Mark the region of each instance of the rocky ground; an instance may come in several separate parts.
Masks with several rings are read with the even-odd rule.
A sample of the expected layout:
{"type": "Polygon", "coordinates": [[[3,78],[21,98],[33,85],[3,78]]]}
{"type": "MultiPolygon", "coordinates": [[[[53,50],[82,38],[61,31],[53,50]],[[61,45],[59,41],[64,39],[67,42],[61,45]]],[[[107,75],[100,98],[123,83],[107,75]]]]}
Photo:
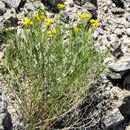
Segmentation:
{"type": "MultiPolygon", "coordinates": [[[[64,117],[58,121],[53,126],[48,129],[52,130],[56,129],[59,130],[63,129],[72,130],[130,130],[130,11],[129,0],[92,0],[85,0],[81,2],[80,0],[66,0],[65,3],[67,7],[63,16],[63,20],[71,19],[72,24],[76,24],[77,17],[77,13],[89,12],[93,15],[93,19],[97,17],[100,21],[100,25],[98,29],[94,31],[93,36],[96,42],[95,46],[98,51],[110,50],[111,54],[104,60],[104,64],[108,65],[112,72],[111,74],[103,76],[95,84],[91,85],[90,91],[95,94],[85,99],[79,104],[75,110],[73,110],[64,117]]],[[[17,27],[17,21],[22,20],[29,12],[33,12],[40,8],[44,9],[47,7],[53,8],[53,12],[58,12],[56,5],[61,0],[44,0],[41,2],[33,0],[0,0],[0,26],[1,30],[4,26],[8,26],[17,27]]],[[[23,129],[19,127],[22,126],[21,121],[18,110],[18,106],[14,102],[13,98],[6,94],[4,83],[1,80],[0,95],[0,130],[13,130],[23,129]]],[[[3,56],[4,42],[1,36],[0,39],[0,43],[1,47],[0,58],[3,56]]],[[[49,12],[48,15],[55,14],[49,12]]]]}

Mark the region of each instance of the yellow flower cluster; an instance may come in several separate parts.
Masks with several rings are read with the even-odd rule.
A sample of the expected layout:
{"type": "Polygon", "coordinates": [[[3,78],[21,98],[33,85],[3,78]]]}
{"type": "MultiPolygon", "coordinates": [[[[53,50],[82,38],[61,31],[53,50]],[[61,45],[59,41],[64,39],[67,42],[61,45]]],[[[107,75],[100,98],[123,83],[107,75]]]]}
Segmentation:
{"type": "Polygon", "coordinates": [[[86,19],[91,18],[91,15],[87,13],[85,13],[80,15],[79,14],[80,19],[86,19]]]}
{"type": "Polygon", "coordinates": [[[48,27],[49,26],[53,23],[53,20],[51,19],[47,19],[46,17],[45,22],[45,23],[48,27]]]}
{"type": "Polygon", "coordinates": [[[48,35],[53,35],[57,34],[57,30],[55,29],[53,29],[47,32],[48,35]]]}
{"type": "Polygon", "coordinates": [[[98,27],[99,25],[99,20],[97,20],[91,19],[90,22],[91,26],[94,27],[98,27]]]}
{"type": "Polygon", "coordinates": [[[46,13],[42,12],[38,14],[35,14],[34,16],[35,18],[40,21],[41,20],[45,20],[46,18],[45,14],[46,13]]]}
{"type": "MultiPolygon", "coordinates": [[[[52,27],[51,25],[52,25],[54,21],[51,19],[46,17],[46,15],[44,11],[40,12],[39,12],[33,15],[35,16],[32,18],[27,18],[25,17],[22,23],[22,25],[32,25],[35,21],[36,23],[36,20],[40,21],[44,21],[44,23],[47,27],[48,32],[47,30],[47,33],[49,35],[53,35],[57,33],[57,30],[55,28],[51,30],[49,30],[48,29],[52,27]]],[[[82,13],[84,14],[80,14],[79,16],[81,20],[84,19],[82,20],[86,19],[84,20],[89,19],[93,16],[91,14],[87,13],[82,13]]],[[[99,26],[99,20],[91,19],[90,22],[92,28],[95,28],[99,26]]],[[[59,4],[56,6],[60,9],[66,8],[65,7],[65,5],[63,4],[59,4]]],[[[73,30],[75,32],[79,32],[80,30],[80,28],[78,27],[74,27],[73,30]]]]}
{"type": "Polygon", "coordinates": [[[59,4],[57,5],[58,9],[64,9],[65,7],[65,5],[63,4],[59,4]]]}
{"type": "Polygon", "coordinates": [[[24,18],[23,25],[32,25],[33,24],[32,20],[28,18],[24,18]]]}

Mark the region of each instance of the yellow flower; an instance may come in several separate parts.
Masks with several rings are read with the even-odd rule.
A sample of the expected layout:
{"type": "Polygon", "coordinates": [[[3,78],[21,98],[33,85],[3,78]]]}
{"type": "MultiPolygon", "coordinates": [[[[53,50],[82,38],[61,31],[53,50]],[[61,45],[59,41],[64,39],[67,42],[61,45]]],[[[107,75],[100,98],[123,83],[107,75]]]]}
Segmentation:
{"type": "Polygon", "coordinates": [[[53,29],[51,30],[53,34],[56,34],[57,32],[57,30],[55,29],[53,29]]]}
{"type": "Polygon", "coordinates": [[[51,19],[45,19],[45,24],[48,26],[52,24],[53,22],[53,20],[51,19]]]}
{"type": "Polygon", "coordinates": [[[46,16],[44,14],[40,14],[39,16],[40,20],[42,20],[46,19],[46,16]]]}
{"type": "Polygon", "coordinates": [[[92,19],[90,21],[91,24],[95,23],[95,21],[96,20],[92,19]]]}
{"type": "Polygon", "coordinates": [[[64,9],[65,7],[65,5],[63,4],[59,4],[57,5],[58,9],[64,9]]]}
{"type": "Polygon", "coordinates": [[[86,19],[91,17],[91,15],[87,13],[83,13],[85,14],[81,14],[80,17],[79,15],[80,19],[86,19]]]}
{"type": "Polygon", "coordinates": [[[23,22],[23,25],[32,25],[33,23],[30,19],[26,18],[25,18],[23,22]]]}
{"type": "Polygon", "coordinates": [[[76,27],[74,28],[73,29],[74,32],[79,32],[80,30],[80,29],[76,27]]]}
{"type": "Polygon", "coordinates": [[[53,29],[49,31],[46,33],[49,35],[54,35],[58,32],[57,31],[56,29],[53,29]]]}
{"type": "Polygon", "coordinates": [[[46,18],[45,14],[44,13],[43,11],[42,13],[36,14],[34,16],[36,19],[40,21],[41,20],[45,20],[46,18]]]}
{"type": "Polygon", "coordinates": [[[99,25],[99,20],[96,20],[92,19],[91,21],[90,19],[90,23],[92,27],[98,27],[99,25]]]}

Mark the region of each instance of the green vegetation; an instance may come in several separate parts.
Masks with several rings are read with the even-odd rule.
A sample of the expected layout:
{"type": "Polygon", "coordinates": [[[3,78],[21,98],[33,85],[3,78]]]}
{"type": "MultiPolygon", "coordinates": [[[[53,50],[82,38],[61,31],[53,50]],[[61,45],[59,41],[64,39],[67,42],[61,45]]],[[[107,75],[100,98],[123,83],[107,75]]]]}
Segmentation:
{"type": "Polygon", "coordinates": [[[4,78],[8,84],[10,91],[14,94],[21,111],[25,124],[28,124],[28,129],[32,130],[37,127],[44,129],[51,125],[55,119],[57,119],[66,112],[71,109],[78,99],[81,99],[88,91],[88,87],[90,83],[100,76],[104,69],[102,63],[104,55],[97,52],[94,47],[94,42],[92,36],[92,28],[88,31],[84,29],[84,20],[86,21],[85,15],[77,27],[71,28],[66,28],[64,23],[59,19],[55,21],[46,17],[44,12],[40,12],[29,18],[26,18],[22,23],[22,27],[19,27],[24,31],[18,35],[15,31],[9,34],[7,41],[7,45],[5,53],[4,61],[4,65],[6,73],[4,73],[4,78]]]}

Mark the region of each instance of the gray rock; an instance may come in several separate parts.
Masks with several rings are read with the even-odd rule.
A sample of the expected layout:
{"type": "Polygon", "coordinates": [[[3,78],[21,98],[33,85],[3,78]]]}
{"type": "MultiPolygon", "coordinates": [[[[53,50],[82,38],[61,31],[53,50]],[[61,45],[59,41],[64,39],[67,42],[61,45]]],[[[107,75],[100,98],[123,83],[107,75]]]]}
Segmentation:
{"type": "Polygon", "coordinates": [[[108,79],[104,74],[101,78],[103,84],[107,84],[109,81],[108,79]]]}
{"type": "Polygon", "coordinates": [[[116,28],[114,32],[117,36],[122,36],[122,32],[120,28],[116,28]]]}
{"type": "Polygon", "coordinates": [[[65,22],[68,22],[70,18],[69,13],[68,12],[64,12],[61,16],[61,20],[65,22]]]}
{"type": "Polygon", "coordinates": [[[93,4],[89,2],[86,2],[83,6],[85,9],[90,10],[97,10],[97,7],[93,4]]]}
{"type": "Polygon", "coordinates": [[[130,21],[130,16],[127,16],[126,19],[129,23],[130,21]]]}
{"type": "MultiPolygon", "coordinates": [[[[112,94],[108,91],[104,91],[102,94],[102,96],[106,99],[110,99],[111,95],[112,94]]],[[[107,83],[108,83],[108,82],[107,81],[107,83]]]]}
{"type": "Polygon", "coordinates": [[[25,5],[25,9],[26,7],[27,11],[34,11],[35,9],[35,8],[32,2],[27,3],[25,5]]]}
{"type": "Polygon", "coordinates": [[[126,6],[127,13],[128,12],[130,12],[130,6],[129,2],[126,6]]]}
{"type": "Polygon", "coordinates": [[[114,32],[117,26],[118,25],[110,25],[110,30],[111,28],[112,32],[114,32]]]}
{"type": "Polygon", "coordinates": [[[113,3],[111,1],[106,1],[107,6],[109,6],[113,3]]]}
{"type": "Polygon", "coordinates": [[[11,116],[7,109],[7,105],[5,101],[4,102],[4,97],[2,93],[0,96],[1,101],[0,99],[0,130],[12,130],[12,121],[11,116]]]}
{"type": "Polygon", "coordinates": [[[0,16],[0,22],[2,22],[4,18],[2,17],[4,16],[0,16]]]}
{"type": "Polygon", "coordinates": [[[118,38],[116,34],[112,34],[107,36],[110,37],[110,41],[113,42],[119,41],[118,40],[118,38]]]}
{"type": "Polygon", "coordinates": [[[5,4],[1,1],[0,2],[0,15],[3,15],[5,13],[6,9],[6,8],[5,4]]]}
{"type": "Polygon", "coordinates": [[[106,117],[103,122],[104,122],[104,126],[105,125],[107,129],[114,128],[123,121],[124,121],[124,118],[120,112],[118,108],[115,109],[107,116],[106,117]]]}
{"type": "Polygon", "coordinates": [[[16,25],[17,21],[16,13],[14,8],[10,9],[8,9],[4,15],[3,18],[4,16],[4,24],[7,25],[16,25]]]}
{"type": "Polygon", "coordinates": [[[128,21],[124,23],[125,28],[128,28],[130,25],[130,23],[128,21]]]}
{"type": "Polygon", "coordinates": [[[122,63],[118,64],[120,63],[111,63],[110,62],[109,67],[116,72],[121,72],[125,71],[130,70],[130,62],[128,61],[129,62],[122,63]]]}
{"type": "Polygon", "coordinates": [[[77,22],[78,17],[76,13],[77,12],[77,8],[74,7],[74,8],[69,9],[71,8],[66,9],[66,11],[64,11],[64,12],[61,16],[62,21],[67,22],[71,22],[73,25],[78,22],[78,20],[77,22]]]}
{"type": "Polygon", "coordinates": [[[112,49],[112,53],[118,60],[121,56],[125,55],[124,54],[121,48],[121,43],[117,41],[113,42],[111,42],[111,46],[113,50],[112,49]]]}
{"type": "Polygon", "coordinates": [[[120,14],[121,15],[125,13],[124,9],[115,7],[111,9],[112,13],[115,14],[120,14]]]}
{"type": "Polygon", "coordinates": [[[126,35],[125,34],[122,38],[123,45],[124,44],[129,44],[130,42],[130,37],[129,37],[126,35]]]}
{"type": "Polygon", "coordinates": [[[107,13],[108,11],[108,7],[106,5],[104,8],[104,12],[107,13]]]}
{"type": "Polygon", "coordinates": [[[130,28],[127,28],[126,32],[129,37],[130,35],[130,28]]]}
{"type": "Polygon", "coordinates": [[[104,30],[102,28],[98,28],[99,33],[102,35],[104,34],[104,30]]]}
{"type": "Polygon", "coordinates": [[[5,2],[10,8],[14,7],[12,8],[18,8],[18,7],[20,4],[22,0],[5,0],[5,2]]]}
{"type": "Polygon", "coordinates": [[[4,15],[5,16],[3,16],[5,20],[7,20],[11,18],[12,17],[14,17],[15,19],[16,15],[15,9],[11,8],[13,9],[8,9],[4,15]]]}
{"type": "Polygon", "coordinates": [[[121,77],[121,74],[117,73],[112,72],[114,73],[107,75],[112,79],[121,79],[122,75],[121,77]]]}
{"type": "Polygon", "coordinates": [[[114,50],[118,50],[116,49],[120,48],[121,44],[118,42],[113,42],[112,41],[111,46],[114,50]]]}
{"type": "Polygon", "coordinates": [[[93,38],[97,39],[100,33],[101,32],[97,29],[98,30],[95,30],[93,34],[93,38]]]}
{"type": "Polygon", "coordinates": [[[22,12],[18,14],[17,13],[17,18],[20,20],[24,19],[25,16],[24,11],[22,12]]]}

